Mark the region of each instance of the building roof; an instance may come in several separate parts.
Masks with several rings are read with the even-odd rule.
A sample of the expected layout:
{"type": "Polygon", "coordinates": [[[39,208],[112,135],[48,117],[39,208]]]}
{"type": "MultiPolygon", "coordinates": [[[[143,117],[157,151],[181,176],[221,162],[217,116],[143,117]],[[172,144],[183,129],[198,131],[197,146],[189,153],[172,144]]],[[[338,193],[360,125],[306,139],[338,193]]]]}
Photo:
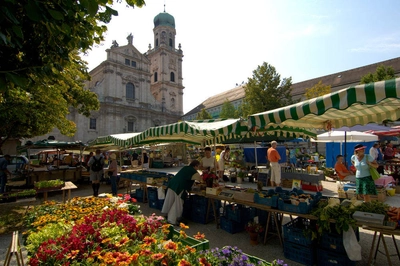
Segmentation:
{"type": "Polygon", "coordinates": [[[175,28],[175,21],[173,16],[168,13],[164,12],[163,13],[159,13],[154,19],[154,27],[161,26],[169,26],[175,28]]]}
{"type": "MultiPolygon", "coordinates": [[[[321,81],[323,85],[330,85],[333,93],[334,91],[354,85],[359,84],[361,77],[369,73],[375,73],[378,66],[382,65],[393,68],[396,75],[400,75],[400,57],[352,69],[304,81],[292,84],[292,97],[297,100],[301,98],[305,92],[305,89],[312,87],[321,81]]],[[[183,116],[199,113],[203,108],[208,109],[213,107],[222,105],[227,98],[230,102],[242,99],[245,97],[245,93],[244,89],[245,85],[242,85],[210,97],[183,116]]]]}
{"type": "Polygon", "coordinates": [[[208,98],[203,102],[187,113],[184,116],[194,114],[200,112],[203,108],[207,109],[218,106],[223,105],[226,100],[230,102],[237,100],[243,99],[245,96],[244,84],[234,88],[210,97],[208,98]]]}

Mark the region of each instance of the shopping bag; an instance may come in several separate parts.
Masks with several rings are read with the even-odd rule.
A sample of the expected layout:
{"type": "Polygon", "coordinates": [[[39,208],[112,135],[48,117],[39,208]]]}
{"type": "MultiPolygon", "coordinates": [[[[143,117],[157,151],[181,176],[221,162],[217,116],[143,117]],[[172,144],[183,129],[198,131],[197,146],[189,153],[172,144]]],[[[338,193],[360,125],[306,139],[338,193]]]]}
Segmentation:
{"type": "Polygon", "coordinates": [[[370,167],[370,173],[373,180],[376,180],[380,178],[380,174],[378,172],[376,168],[370,167]]]}
{"type": "Polygon", "coordinates": [[[361,259],[361,247],[357,240],[355,233],[352,227],[350,227],[347,231],[343,231],[343,244],[344,246],[349,259],[352,261],[360,261],[361,259]]]}

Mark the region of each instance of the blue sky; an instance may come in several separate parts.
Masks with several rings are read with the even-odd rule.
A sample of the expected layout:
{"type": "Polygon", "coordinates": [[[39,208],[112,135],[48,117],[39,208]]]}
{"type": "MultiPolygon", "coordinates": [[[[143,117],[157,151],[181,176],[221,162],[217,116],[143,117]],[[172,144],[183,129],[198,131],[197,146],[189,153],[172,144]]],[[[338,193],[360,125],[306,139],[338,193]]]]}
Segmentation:
{"type": "Polygon", "coordinates": [[[111,20],[103,43],[97,46],[84,58],[89,64],[90,70],[106,59],[105,50],[111,46],[113,40],[117,40],[120,46],[128,44],[126,38],[131,32],[134,37],[133,44],[142,53],[147,51],[150,42],[153,48],[153,18],[164,10],[164,2],[168,13],[175,17],[176,29],[176,44],[181,43],[184,56],[183,61],[184,113],[188,112],[210,96],[234,88],[237,83],[246,82],[256,68],[265,62],[275,67],[281,78],[292,77],[293,83],[326,75],[394,58],[400,56],[400,29],[398,21],[400,12],[398,0],[353,0],[349,1],[339,0],[254,0],[248,1],[226,0],[200,1],[184,0],[147,0],[146,6],[139,8],[126,8],[124,4],[114,4],[120,15],[111,20]]]}

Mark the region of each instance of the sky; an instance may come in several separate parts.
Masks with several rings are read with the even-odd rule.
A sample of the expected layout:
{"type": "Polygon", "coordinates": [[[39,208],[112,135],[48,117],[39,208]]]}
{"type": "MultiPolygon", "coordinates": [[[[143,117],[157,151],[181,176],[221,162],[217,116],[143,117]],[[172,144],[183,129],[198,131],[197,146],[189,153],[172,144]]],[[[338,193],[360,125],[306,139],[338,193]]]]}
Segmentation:
{"type": "Polygon", "coordinates": [[[183,54],[184,113],[188,112],[208,98],[216,94],[232,89],[251,78],[254,70],[265,62],[273,66],[282,79],[292,77],[292,83],[295,83],[395,58],[400,56],[400,29],[398,21],[400,12],[398,0],[253,0],[246,1],[227,0],[146,0],[146,5],[141,8],[126,7],[125,3],[115,3],[113,7],[120,13],[107,24],[108,30],[102,43],[96,46],[84,57],[90,70],[106,59],[106,51],[115,39],[122,46],[127,44],[127,37],[131,32],[134,36],[133,45],[144,54],[148,49],[149,43],[153,48],[153,18],[164,10],[175,18],[176,38],[176,49],[180,43],[183,54]]]}

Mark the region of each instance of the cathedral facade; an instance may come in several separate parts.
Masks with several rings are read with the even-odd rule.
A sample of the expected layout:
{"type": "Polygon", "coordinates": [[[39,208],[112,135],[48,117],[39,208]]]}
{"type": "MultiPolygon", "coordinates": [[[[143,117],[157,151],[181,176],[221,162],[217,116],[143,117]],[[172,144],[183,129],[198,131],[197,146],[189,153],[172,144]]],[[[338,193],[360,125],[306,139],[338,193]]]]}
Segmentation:
{"type": "Polygon", "coordinates": [[[97,94],[100,105],[100,110],[91,113],[90,117],[82,116],[72,109],[68,118],[76,123],[77,131],[74,137],[69,138],[55,131],[45,136],[34,138],[40,140],[52,135],[56,140],[69,141],[78,140],[86,142],[100,136],[113,134],[144,131],[150,127],[158,126],[177,122],[183,114],[183,107],[182,62],[183,54],[180,44],[176,50],[175,38],[176,34],[174,17],[165,12],[157,15],[154,19],[154,32],[153,49],[150,44],[147,52],[142,53],[134,47],[132,33],[127,38],[127,44],[121,46],[114,40],[110,48],[106,50],[107,59],[90,71],[91,81],[86,81],[86,87],[97,94]]]}

